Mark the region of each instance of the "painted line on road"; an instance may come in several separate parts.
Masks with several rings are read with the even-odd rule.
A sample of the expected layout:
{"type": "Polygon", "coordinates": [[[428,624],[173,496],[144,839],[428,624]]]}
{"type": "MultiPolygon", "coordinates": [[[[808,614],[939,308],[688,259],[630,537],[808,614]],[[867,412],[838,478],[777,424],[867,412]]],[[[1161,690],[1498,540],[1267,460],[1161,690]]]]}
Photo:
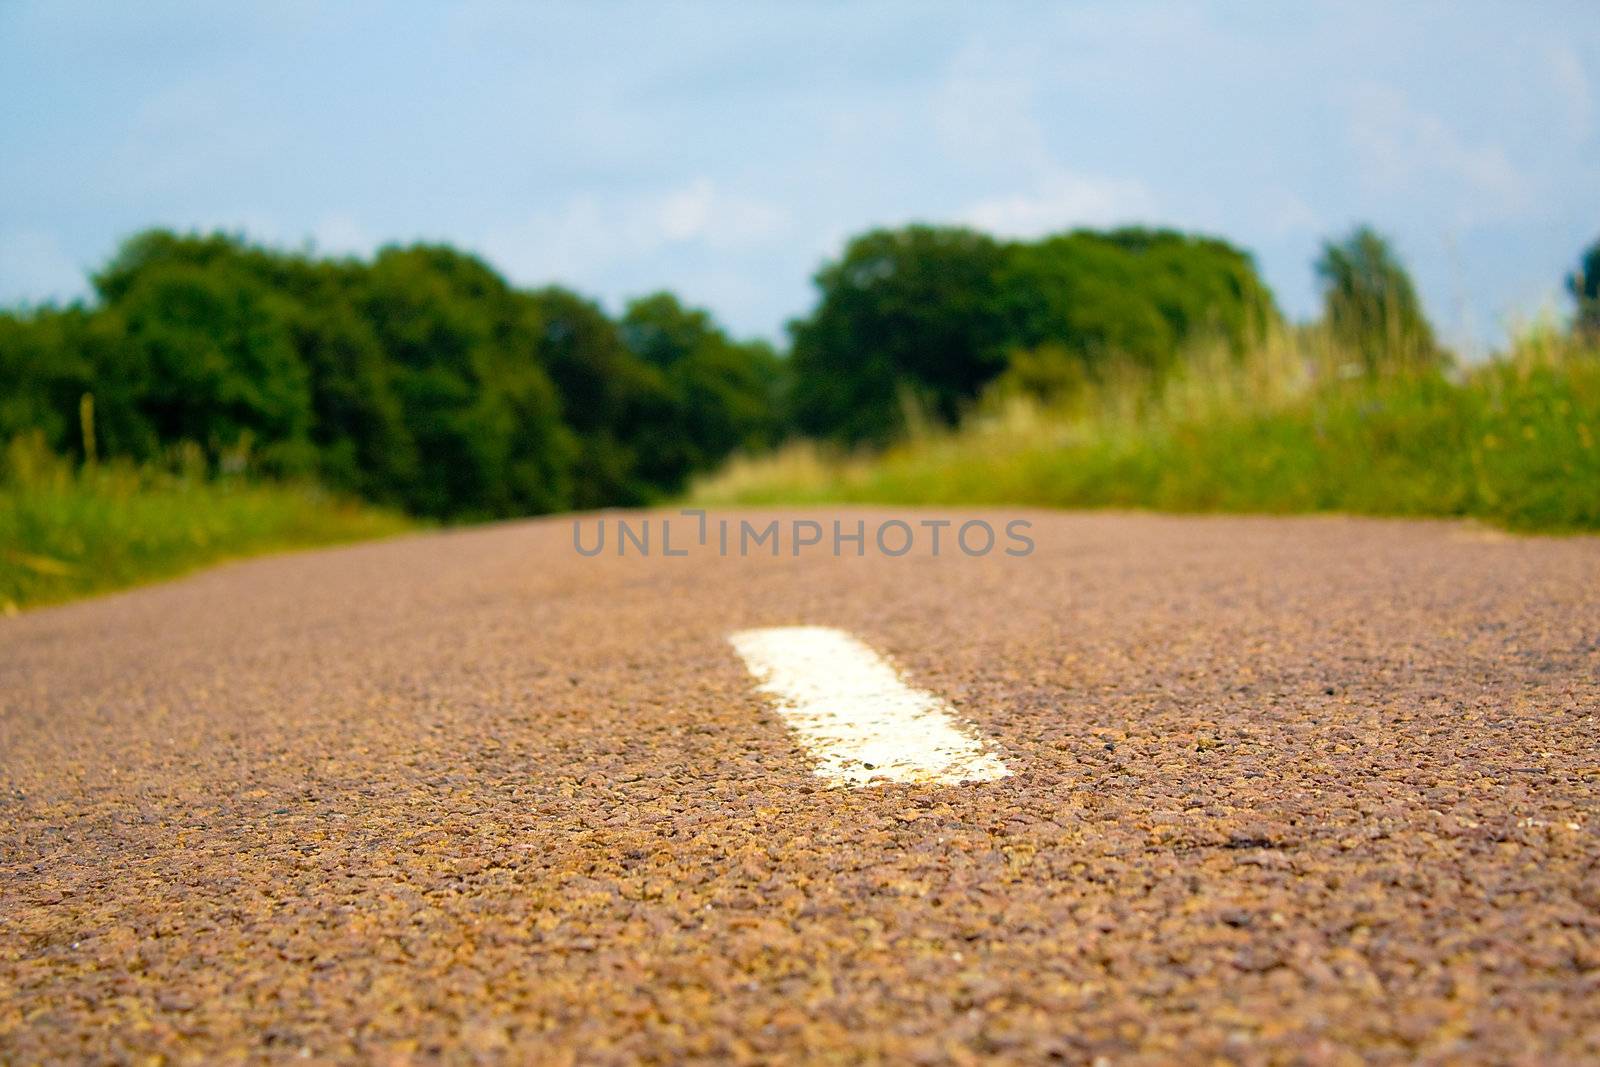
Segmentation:
{"type": "Polygon", "coordinates": [[[933,694],[908,686],[885,658],[845,631],[818,625],[745,630],[728,637],[758,684],[817,763],[817,775],[841,785],[860,786],[884,782],[947,783],[990,781],[1008,776],[1010,771],[948,703],[933,694]]]}

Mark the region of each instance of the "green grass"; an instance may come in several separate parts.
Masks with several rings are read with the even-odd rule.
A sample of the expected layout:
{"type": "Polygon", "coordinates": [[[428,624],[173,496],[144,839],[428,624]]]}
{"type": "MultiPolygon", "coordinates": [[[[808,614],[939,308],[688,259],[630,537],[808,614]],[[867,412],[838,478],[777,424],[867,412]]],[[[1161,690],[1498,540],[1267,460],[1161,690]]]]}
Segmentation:
{"type": "Polygon", "coordinates": [[[77,471],[28,442],[13,442],[0,477],[0,611],[6,612],[168,577],[227,558],[384,536],[409,528],[405,517],[343,500],[315,487],[251,482],[241,479],[209,480],[126,466],[103,466],[77,471]]]}
{"type": "Polygon", "coordinates": [[[1564,532],[1600,530],[1600,355],[1547,335],[1524,341],[1514,353],[1452,379],[1437,375],[1348,381],[1333,373],[1311,374],[1308,363],[1279,351],[1228,368],[1215,364],[1160,389],[1112,386],[1067,411],[1045,412],[1023,405],[985,412],[956,432],[918,437],[877,456],[839,456],[802,443],[771,457],[741,460],[695,488],[694,499],[701,504],[856,503],[1144,508],[1180,512],[1342,512],[1374,515],[1472,517],[1521,531],[1564,532]]]}

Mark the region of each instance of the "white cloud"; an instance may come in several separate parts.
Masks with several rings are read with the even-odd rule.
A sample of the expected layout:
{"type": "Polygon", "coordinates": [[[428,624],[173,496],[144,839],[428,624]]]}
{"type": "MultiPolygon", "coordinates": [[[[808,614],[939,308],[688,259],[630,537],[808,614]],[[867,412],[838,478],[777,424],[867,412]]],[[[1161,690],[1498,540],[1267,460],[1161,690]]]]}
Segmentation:
{"type": "Polygon", "coordinates": [[[958,54],[947,77],[936,89],[932,110],[934,126],[942,143],[953,159],[970,165],[1001,160],[1009,168],[1031,171],[1052,166],[1043,128],[1035,112],[1035,97],[1040,79],[1025,57],[1001,55],[986,47],[970,45],[958,54]]]}
{"type": "Polygon", "coordinates": [[[537,214],[520,225],[499,229],[481,243],[493,259],[520,278],[586,280],[609,267],[645,259],[670,248],[698,246],[720,252],[737,252],[779,241],[788,229],[789,217],[784,210],[765,200],[725,189],[703,176],[679,187],[630,196],[581,194],[570,199],[562,208],[537,214]]]}
{"type": "Polygon", "coordinates": [[[1294,234],[1315,233],[1326,228],[1325,220],[1304,198],[1289,190],[1279,189],[1262,197],[1259,202],[1266,222],[1271,233],[1278,237],[1294,234]]]}
{"type": "Polygon", "coordinates": [[[354,217],[346,213],[334,212],[323,216],[312,230],[311,237],[316,248],[321,252],[339,255],[366,255],[373,251],[379,243],[354,217]]]}
{"type": "Polygon", "coordinates": [[[703,241],[716,248],[741,246],[759,242],[779,232],[785,223],[784,212],[773,205],[755,198],[721,193],[710,179],[702,177],[695,180],[685,187],[660,197],[654,210],[656,227],[661,237],[668,241],[703,241]]]}
{"type": "Polygon", "coordinates": [[[1357,155],[1362,183],[1381,192],[1418,192],[1453,203],[1458,224],[1469,225],[1516,216],[1531,200],[1530,182],[1511,162],[1505,150],[1496,144],[1472,144],[1436,116],[1415,107],[1404,94],[1389,88],[1369,85],[1351,94],[1349,136],[1357,155]]]}
{"type": "Polygon", "coordinates": [[[1595,95],[1579,56],[1569,45],[1561,44],[1551,48],[1545,67],[1557,97],[1557,106],[1564,111],[1570,133],[1578,140],[1585,139],[1593,128],[1595,95]]]}
{"type": "Polygon", "coordinates": [[[1032,48],[997,50],[980,44],[964,48],[956,57],[933,99],[933,122],[941,143],[952,159],[1001,190],[973,201],[957,215],[961,221],[989,232],[1010,237],[1033,237],[1077,226],[1100,226],[1147,220],[1156,213],[1156,200],[1144,182],[1089,173],[1056,158],[1037,110],[1038,87],[1049,82],[1049,58],[1032,48]]]}
{"type": "Polygon", "coordinates": [[[988,232],[1011,237],[1034,237],[1078,226],[1100,226],[1149,220],[1156,212],[1155,199],[1141,182],[1055,170],[1027,191],[985,198],[971,205],[963,214],[963,221],[988,232]]]}

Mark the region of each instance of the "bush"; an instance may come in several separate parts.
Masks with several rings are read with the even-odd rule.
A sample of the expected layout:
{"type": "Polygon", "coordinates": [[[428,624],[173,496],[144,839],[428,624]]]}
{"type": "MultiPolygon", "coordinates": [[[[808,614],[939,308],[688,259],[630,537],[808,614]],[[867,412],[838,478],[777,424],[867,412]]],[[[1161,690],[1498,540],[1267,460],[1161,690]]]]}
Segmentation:
{"type": "Polygon", "coordinates": [[[638,302],[620,324],[591,303],[563,291],[518,292],[482,260],[439,245],[385,248],[372,261],[332,260],[260,248],[226,235],[184,236],[156,229],[131,238],[95,277],[96,304],[0,315],[0,441],[34,430],[57,452],[82,458],[91,436],[103,455],[147,462],[189,442],[214,474],[247,470],[287,477],[315,476],[332,487],[437,519],[485,518],[641,502],[677,491],[691,472],[708,468],[735,449],[763,446],[777,436],[776,397],[781,364],[767,345],[735,342],[706,314],[663,294],[638,302]]]}
{"type": "Polygon", "coordinates": [[[1032,242],[1001,243],[970,230],[914,226],[895,231],[875,231],[851,241],[843,256],[816,275],[820,301],[810,316],[793,324],[792,382],[794,419],[801,431],[850,443],[882,444],[903,434],[917,412],[950,426],[989,383],[1010,369],[1016,386],[1031,391],[1050,380],[1093,380],[1112,368],[1132,368],[1155,376],[1170,371],[1187,348],[1215,340],[1241,355],[1279,321],[1271,297],[1248,256],[1221,241],[1156,230],[1077,231],[1032,242]]]}
{"type": "Polygon", "coordinates": [[[1368,227],[1358,227],[1341,241],[1325,243],[1315,267],[1323,289],[1325,328],[1335,341],[1357,355],[1370,375],[1392,370],[1414,370],[1442,366],[1449,360],[1437,345],[1408,272],[1392,250],[1387,240],[1368,227]]]}

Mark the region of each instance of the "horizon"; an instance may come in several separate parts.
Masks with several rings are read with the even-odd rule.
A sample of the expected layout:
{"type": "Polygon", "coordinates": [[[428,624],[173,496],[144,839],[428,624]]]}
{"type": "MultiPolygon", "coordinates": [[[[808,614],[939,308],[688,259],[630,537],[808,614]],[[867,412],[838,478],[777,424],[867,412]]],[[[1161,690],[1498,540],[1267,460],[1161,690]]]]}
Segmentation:
{"type": "Polygon", "coordinates": [[[1496,5],[1311,5],[1289,14],[1227,5],[1000,9],[1005,15],[909,4],[751,12],[721,3],[662,10],[632,5],[381,9],[232,11],[175,3],[133,14],[92,6],[16,4],[0,10],[0,90],[26,105],[0,114],[0,129],[19,163],[0,172],[0,305],[62,301],[87,295],[86,272],[146,227],[233,232],[270,247],[367,256],[383,245],[437,240],[482,257],[516,286],[566,285],[616,310],[626,298],[664,289],[710,311],[734,333],[782,341],[784,323],[814,304],[810,275],[854,233],[916,221],[973,226],[1005,238],[1136,224],[1220,237],[1250,252],[1287,317],[1303,321],[1317,313],[1312,261],[1321,242],[1364,222],[1393,237],[1444,340],[1470,354],[1502,343],[1514,318],[1567,307],[1560,285],[1600,226],[1589,201],[1600,160],[1593,79],[1600,70],[1600,21],[1574,3],[1528,12],[1496,5]],[[85,92],[83,70],[95,69],[98,93],[85,92]]]}

